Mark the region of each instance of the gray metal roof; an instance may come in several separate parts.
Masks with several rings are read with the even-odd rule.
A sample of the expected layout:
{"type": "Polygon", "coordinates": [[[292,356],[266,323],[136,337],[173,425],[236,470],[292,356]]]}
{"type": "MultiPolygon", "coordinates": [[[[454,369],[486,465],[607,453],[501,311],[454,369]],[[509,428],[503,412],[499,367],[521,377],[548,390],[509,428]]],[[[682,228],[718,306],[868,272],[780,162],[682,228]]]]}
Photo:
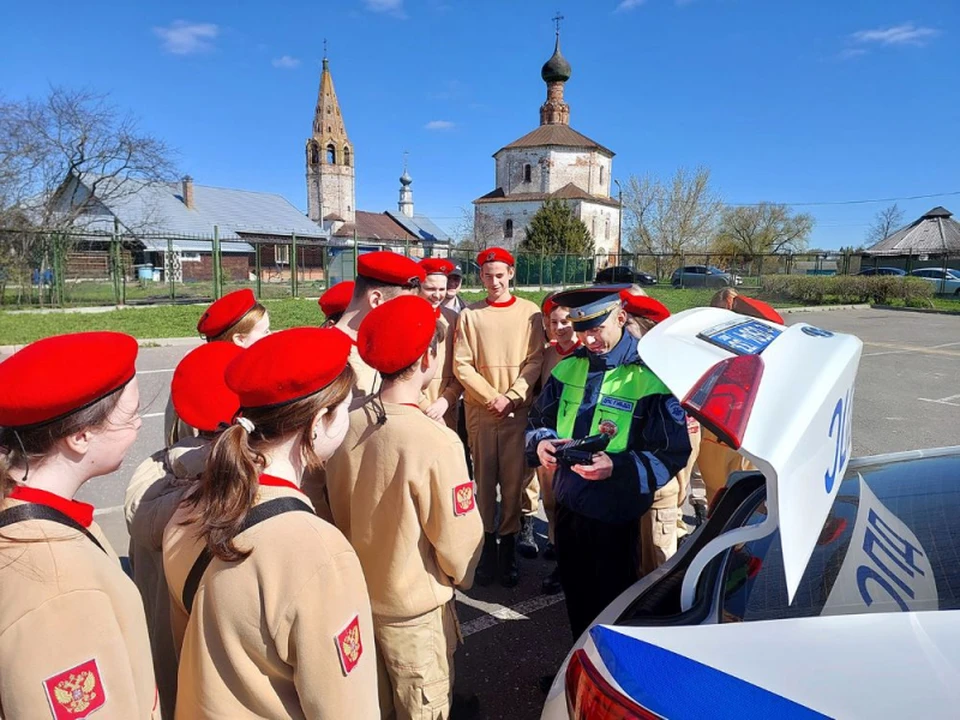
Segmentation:
{"type": "Polygon", "coordinates": [[[387,215],[401,225],[409,232],[422,241],[442,243],[451,243],[451,238],[447,234],[426,216],[414,214],[412,218],[408,217],[404,214],[387,211],[387,215]]]}
{"type": "MultiPolygon", "coordinates": [[[[169,242],[165,239],[152,237],[140,238],[141,243],[147,252],[167,252],[171,247],[174,251],[194,253],[212,253],[212,241],[172,239],[169,242]]],[[[237,253],[251,253],[255,251],[252,245],[245,242],[228,241],[221,243],[221,250],[224,254],[237,253]]]]}
{"type": "Polygon", "coordinates": [[[889,256],[927,254],[960,254],[960,223],[952,218],[952,213],[941,207],[936,207],[911,224],[893,233],[865,251],[866,255],[889,256]]]}
{"type": "Polygon", "coordinates": [[[148,183],[141,181],[125,180],[140,186],[135,192],[124,191],[121,197],[107,201],[107,208],[125,227],[146,235],[160,234],[209,237],[213,235],[214,225],[218,226],[221,240],[241,240],[239,233],[285,236],[295,233],[299,236],[319,239],[326,237],[322,228],[304,215],[286,199],[276,194],[193,184],[193,208],[187,208],[183,201],[181,183],[148,183]]]}

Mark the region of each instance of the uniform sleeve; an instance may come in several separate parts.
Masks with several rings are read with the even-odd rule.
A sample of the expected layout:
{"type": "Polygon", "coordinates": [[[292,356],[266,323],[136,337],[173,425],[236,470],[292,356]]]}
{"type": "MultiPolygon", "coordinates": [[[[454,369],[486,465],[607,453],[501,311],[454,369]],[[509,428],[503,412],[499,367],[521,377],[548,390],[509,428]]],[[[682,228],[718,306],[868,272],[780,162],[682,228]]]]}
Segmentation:
{"type": "Polygon", "coordinates": [[[451,580],[454,586],[469,590],[479,558],[483,536],[482,522],[477,509],[473,483],[469,479],[462,443],[450,443],[430,469],[428,482],[418,489],[416,499],[421,524],[427,537],[434,549],[439,567],[451,580]]]}
{"type": "Polygon", "coordinates": [[[335,555],[311,576],[296,595],[285,614],[285,624],[278,629],[277,648],[283,660],[293,667],[294,679],[304,716],[309,719],[354,718],[361,720],[377,720],[380,716],[377,682],[377,666],[372,616],[366,585],[357,555],[351,551],[335,555]]]}
{"type": "Polygon", "coordinates": [[[174,514],[182,499],[187,488],[186,484],[177,482],[161,463],[152,462],[152,459],[142,464],[134,474],[125,496],[125,512],[128,530],[132,541],[143,547],[159,552],[161,550],[163,533],[169,519],[174,514]]]}
{"type": "Polygon", "coordinates": [[[530,411],[528,419],[528,427],[525,439],[525,456],[529,465],[536,468],[540,463],[537,453],[537,447],[542,440],[558,438],[556,427],[557,412],[561,393],[563,388],[561,383],[551,375],[548,379],[541,392],[530,411]]]}
{"type": "Polygon", "coordinates": [[[519,405],[525,404],[532,397],[533,391],[540,379],[545,341],[542,319],[542,315],[538,312],[533,315],[530,320],[531,325],[529,335],[527,355],[520,369],[519,375],[505,395],[519,405]]]}
{"type": "Polygon", "coordinates": [[[480,398],[484,402],[489,402],[495,399],[499,394],[496,389],[477,371],[474,349],[471,347],[467,332],[470,325],[470,311],[464,311],[459,318],[455,333],[454,356],[454,374],[465,390],[480,398]]]}
{"type": "Polygon", "coordinates": [[[686,416],[677,399],[671,395],[651,395],[638,404],[638,413],[641,417],[636,416],[631,441],[631,449],[622,453],[611,454],[615,474],[619,476],[632,476],[639,487],[642,495],[651,495],[676,475],[679,470],[685,467],[691,452],[690,440],[686,425],[686,416]]]}
{"type": "Polygon", "coordinates": [[[140,657],[131,657],[124,634],[139,630],[144,636],[143,646],[148,649],[146,627],[121,629],[113,611],[110,597],[98,590],[78,590],[54,597],[25,615],[5,630],[0,639],[0,656],[3,660],[3,671],[0,675],[0,704],[5,718],[36,718],[86,717],[79,708],[85,713],[122,718],[160,718],[152,662],[149,652],[140,657]]]}
{"type": "Polygon", "coordinates": [[[441,396],[447,400],[449,407],[455,407],[457,402],[463,393],[463,386],[455,375],[451,375],[446,381],[441,391],[441,396]]]}

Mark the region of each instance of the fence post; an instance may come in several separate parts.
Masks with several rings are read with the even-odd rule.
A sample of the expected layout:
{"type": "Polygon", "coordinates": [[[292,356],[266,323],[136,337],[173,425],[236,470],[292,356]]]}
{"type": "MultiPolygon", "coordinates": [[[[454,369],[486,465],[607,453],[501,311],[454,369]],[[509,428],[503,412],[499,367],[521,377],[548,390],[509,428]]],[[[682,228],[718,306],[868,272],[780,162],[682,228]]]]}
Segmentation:
{"type": "Polygon", "coordinates": [[[220,298],[222,294],[221,257],[221,251],[219,235],[219,229],[218,225],[214,225],[213,240],[213,299],[215,300],[220,298]]]}
{"type": "Polygon", "coordinates": [[[685,253],[681,250],[680,257],[680,271],[679,275],[680,283],[679,287],[682,289],[684,288],[684,281],[685,275],[684,271],[685,265],[685,253]]]}
{"type": "Polygon", "coordinates": [[[298,297],[298,271],[297,248],[297,241],[296,232],[291,232],[291,246],[290,250],[291,254],[291,260],[290,264],[291,272],[291,291],[294,298],[298,297]]]}
{"type": "Polygon", "coordinates": [[[564,252],[563,257],[562,274],[561,281],[561,287],[564,288],[566,287],[567,277],[567,265],[568,253],[564,252]]]}
{"type": "Polygon", "coordinates": [[[544,289],[544,278],[545,252],[543,247],[541,247],[540,260],[539,283],[541,293],[544,289]]]}
{"type": "Polygon", "coordinates": [[[358,240],[356,228],[353,233],[353,274],[355,280],[358,270],[358,240]]]}
{"type": "Polygon", "coordinates": [[[258,242],[254,244],[255,252],[255,292],[258,300],[262,298],[262,264],[261,255],[262,243],[258,242]]]}

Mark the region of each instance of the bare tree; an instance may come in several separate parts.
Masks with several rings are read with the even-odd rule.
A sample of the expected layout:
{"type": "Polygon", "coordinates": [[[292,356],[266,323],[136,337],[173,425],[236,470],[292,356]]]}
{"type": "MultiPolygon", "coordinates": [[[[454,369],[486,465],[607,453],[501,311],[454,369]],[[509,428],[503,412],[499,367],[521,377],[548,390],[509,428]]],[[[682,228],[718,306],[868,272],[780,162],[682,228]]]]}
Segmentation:
{"type": "Polygon", "coordinates": [[[753,206],[730,206],[723,211],[713,250],[718,252],[752,258],[767,254],[801,251],[805,248],[814,224],[813,216],[803,213],[792,213],[787,205],[772,203],[761,203],[753,206]]]}
{"type": "Polygon", "coordinates": [[[875,245],[903,226],[903,212],[896,203],[877,213],[873,223],[867,232],[866,241],[868,246],[875,245]]]}
{"type": "Polygon", "coordinates": [[[721,202],[710,186],[710,170],[700,167],[691,172],[684,168],[678,169],[672,179],[666,182],[652,176],[630,177],[623,194],[624,225],[628,246],[635,252],[679,255],[680,253],[703,249],[713,236],[722,207],[721,202]]]}

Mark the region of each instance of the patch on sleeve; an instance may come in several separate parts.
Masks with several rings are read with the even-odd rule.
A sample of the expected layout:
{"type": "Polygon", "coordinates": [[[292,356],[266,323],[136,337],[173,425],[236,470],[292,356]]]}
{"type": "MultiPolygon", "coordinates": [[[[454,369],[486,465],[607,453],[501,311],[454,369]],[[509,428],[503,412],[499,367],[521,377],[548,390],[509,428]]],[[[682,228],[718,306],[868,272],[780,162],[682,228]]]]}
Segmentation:
{"type": "Polygon", "coordinates": [[[463,516],[475,508],[475,497],[474,486],[472,482],[468,482],[457,486],[453,489],[454,499],[454,512],[455,516],[463,516]]]}
{"type": "Polygon", "coordinates": [[[349,675],[357,665],[363,653],[363,646],[360,631],[359,616],[355,615],[348,625],[335,637],[338,653],[344,675],[349,675]]]}
{"type": "Polygon", "coordinates": [[[676,398],[671,397],[666,400],[666,407],[671,417],[679,424],[686,424],[686,415],[679,402],[676,398]]]}
{"type": "Polygon", "coordinates": [[[96,659],[92,659],[44,680],[43,685],[55,720],[82,720],[105,706],[106,700],[105,691],[96,659]]]}

